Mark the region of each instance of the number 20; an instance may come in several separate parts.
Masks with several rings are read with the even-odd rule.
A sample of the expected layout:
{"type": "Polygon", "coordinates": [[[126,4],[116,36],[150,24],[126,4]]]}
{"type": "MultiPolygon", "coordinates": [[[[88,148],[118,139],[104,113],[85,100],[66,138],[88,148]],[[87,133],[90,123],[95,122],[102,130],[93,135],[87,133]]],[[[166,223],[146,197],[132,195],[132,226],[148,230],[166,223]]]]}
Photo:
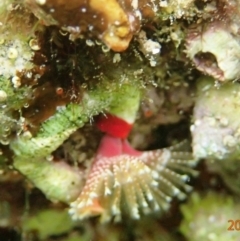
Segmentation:
{"type": "Polygon", "coordinates": [[[230,225],[227,230],[230,231],[234,231],[235,230],[239,231],[240,229],[240,220],[234,220],[236,221],[232,220],[228,220],[228,223],[230,223],[230,225]]]}

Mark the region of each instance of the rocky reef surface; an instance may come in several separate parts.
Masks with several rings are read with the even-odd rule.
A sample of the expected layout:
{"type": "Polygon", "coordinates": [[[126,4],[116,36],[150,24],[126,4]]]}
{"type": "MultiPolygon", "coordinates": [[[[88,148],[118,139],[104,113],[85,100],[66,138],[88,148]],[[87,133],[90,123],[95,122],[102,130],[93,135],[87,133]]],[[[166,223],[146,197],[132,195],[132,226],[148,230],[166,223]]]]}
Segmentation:
{"type": "Polygon", "coordinates": [[[235,0],[72,0],[1,0],[0,6],[0,241],[23,241],[54,240],[65,241],[100,240],[119,241],[158,241],[237,240],[240,227],[239,207],[240,183],[239,171],[240,137],[240,96],[239,92],[240,64],[240,2],[235,0]],[[233,220],[233,230],[228,230],[229,220],[233,220]]]}

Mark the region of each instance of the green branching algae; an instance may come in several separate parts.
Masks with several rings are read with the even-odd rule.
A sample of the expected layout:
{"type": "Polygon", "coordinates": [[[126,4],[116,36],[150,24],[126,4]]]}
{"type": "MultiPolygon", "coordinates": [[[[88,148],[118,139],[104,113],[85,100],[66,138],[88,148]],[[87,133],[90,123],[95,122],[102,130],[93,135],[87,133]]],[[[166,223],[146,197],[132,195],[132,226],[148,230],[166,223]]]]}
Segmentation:
{"type": "Polygon", "coordinates": [[[135,86],[128,85],[124,85],[111,96],[109,96],[109,91],[98,90],[92,91],[84,96],[81,104],[70,104],[65,107],[60,107],[56,114],[42,124],[37,135],[33,137],[26,135],[28,134],[21,135],[11,142],[10,147],[14,154],[14,167],[31,180],[35,185],[37,187],[43,191],[48,198],[55,200],[67,202],[74,199],[79,192],[80,189],[81,179],[80,173],[73,169],[63,164],[55,163],[48,160],[51,153],[55,150],[73,133],[95,115],[105,110],[116,108],[117,104],[122,102],[125,96],[132,95],[136,90],[135,86]]]}
{"type": "Polygon", "coordinates": [[[177,232],[181,221],[182,235],[176,233],[176,240],[186,239],[190,241],[224,239],[234,240],[236,234],[222,234],[228,219],[237,219],[233,209],[240,209],[233,201],[239,194],[239,109],[240,47],[239,27],[240,19],[240,5],[238,0],[226,1],[177,0],[161,1],[143,0],[139,1],[111,0],[1,0],[0,5],[0,237],[2,241],[1,228],[15,230],[24,241],[41,240],[51,241],[51,234],[57,240],[116,240],[120,241],[155,240],[175,240],[168,232],[177,232]],[[125,220],[122,224],[101,226],[98,219],[88,219],[80,223],[69,220],[66,230],[62,221],[60,232],[55,232],[56,226],[50,224],[48,229],[40,228],[41,224],[36,221],[37,217],[50,218],[65,217],[70,205],[75,211],[69,216],[73,219],[98,215],[107,211],[109,221],[118,216],[125,220]],[[206,189],[211,193],[202,199],[194,194],[189,203],[182,205],[183,218],[179,214],[179,203],[175,202],[169,210],[171,197],[178,196],[181,186],[190,191],[192,185],[196,193],[206,189]],[[164,228],[156,217],[142,217],[152,212],[157,216],[160,203],[166,203],[169,219],[164,228]],[[188,174],[196,171],[189,171],[188,161],[195,163],[203,158],[207,168],[199,166],[200,176],[193,185],[188,174]],[[184,139],[190,139],[193,152],[188,148],[175,151],[167,147],[184,139]],[[108,124],[115,124],[119,121],[129,127],[124,136],[119,135],[122,127],[117,125],[120,131],[110,132],[108,124]],[[211,230],[204,226],[212,213],[218,226],[211,230]],[[130,221],[129,213],[119,215],[124,206],[130,206],[131,217],[140,218],[139,222],[130,221]],[[98,125],[99,117],[114,118],[101,129],[98,125]],[[218,196],[211,189],[227,190],[228,195],[218,196]],[[218,218],[222,210],[232,217],[224,215],[225,221],[218,218]],[[152,190],[160,190],[157,195],[152,195],[152,190]],[[195,231],[188,223],[194,223],[195,231]],[[220,187],[211,183],[221,183],[220,187]]]}

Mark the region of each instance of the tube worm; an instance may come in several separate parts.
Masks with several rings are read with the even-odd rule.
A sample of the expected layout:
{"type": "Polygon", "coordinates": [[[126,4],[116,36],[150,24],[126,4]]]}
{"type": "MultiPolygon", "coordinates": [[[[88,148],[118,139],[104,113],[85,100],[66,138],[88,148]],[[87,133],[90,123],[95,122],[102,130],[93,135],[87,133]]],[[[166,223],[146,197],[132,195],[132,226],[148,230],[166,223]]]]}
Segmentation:
{"type": "Polygon", "coordinates": [[[132,219],[139,219],[141,215],[168,209],[171,200],[174,195],[180,198],[185,198],[185,191],[190,191],[191,187],[184,182],[188,179],[187,173],[196,173],[189,167],[195,164],[190,152],[186,151],[179,151],[180,146],[151,151],[138,151],[132,148],[126,139],[134,122],[138,108],[139,96],[136,91],[129,91],[130,96],[126,95],[120,105],[108,108],[108,113],[97,118],[97,124],[98,128],[106,133],[102,139],[85,184],[78,198],[70,204],[70,208],[69,212],[74,219],[82,219],[86,217],[100,215],[102,222],[108,222],[113,216],[116,221],[120,221],[127,212],[132,219]]]}

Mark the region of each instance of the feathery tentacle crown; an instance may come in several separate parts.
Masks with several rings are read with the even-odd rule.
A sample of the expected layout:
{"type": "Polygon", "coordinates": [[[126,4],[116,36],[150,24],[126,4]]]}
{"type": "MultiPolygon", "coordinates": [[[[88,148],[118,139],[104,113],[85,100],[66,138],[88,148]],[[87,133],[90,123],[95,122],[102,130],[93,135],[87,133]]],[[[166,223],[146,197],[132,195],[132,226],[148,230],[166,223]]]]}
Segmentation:
{"type": "Polygon", "coordinates": [[[124,212],[135,219],[139,219],[140,215],[168,209],[172,197],[176,196],[182,199],[185,197],[185,192],[191,190],[191,187],[185,183],[189,176],[180,173],[187,173],[196,174],[191,168],[195,163],[189,151],[181,152],[173,147],[159,150],[140,152],[132,149],[126,140],[110,136],[111,135],[105,135],[102,140],[91,170],[85,185],[78,199],[71,204],[70,213],[74,219],[82,219],[91,216],[100,215],[103,222],[109,221],[113,216],[116,221],[120,221],[124,212]]]}
{"type": "Polygon", "coordinates": [[[136,116],[139,104],[140,98],[139,92],[129,87],[128,94],[124,95],[122,101],[116,100],[106,115],[101,116],[96,119],[97,128],[106,133],[102,139],[85,185],[77,200],[71,203],[69,211],[73,219],[82,219],[91,216],[101,215],[101,221],[106,222],[113,218],[119,222],[122,218],[123,214],[127,214],[135,219],[139,219],[140,215],[158,211],[165,210],[169,207],[169,203],[174,196],[181,198],[185,198],[185,192],[192,189],[185,183],[188,178],[186,173],[196,174],[191,168],[195,163],[191,154],[188,150],[181,151],[184,147],[183,145],[159,150],[139,152],[131,147],[126,139],[130,131],[136,116]]]}

